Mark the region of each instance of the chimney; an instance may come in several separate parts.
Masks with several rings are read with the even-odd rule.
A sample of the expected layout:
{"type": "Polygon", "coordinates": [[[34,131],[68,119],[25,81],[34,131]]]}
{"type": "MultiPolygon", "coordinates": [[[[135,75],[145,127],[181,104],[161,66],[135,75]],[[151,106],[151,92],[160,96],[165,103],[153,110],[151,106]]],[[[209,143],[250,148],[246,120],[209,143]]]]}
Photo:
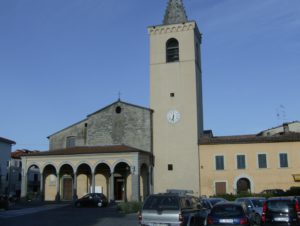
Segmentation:
{"type": "Polygon", "coordinates": [[[289,129],[289,124],[288,123],[284,123],[283,126],[283,132],[285,133],[289,133],[290,132],[289,129]]]}

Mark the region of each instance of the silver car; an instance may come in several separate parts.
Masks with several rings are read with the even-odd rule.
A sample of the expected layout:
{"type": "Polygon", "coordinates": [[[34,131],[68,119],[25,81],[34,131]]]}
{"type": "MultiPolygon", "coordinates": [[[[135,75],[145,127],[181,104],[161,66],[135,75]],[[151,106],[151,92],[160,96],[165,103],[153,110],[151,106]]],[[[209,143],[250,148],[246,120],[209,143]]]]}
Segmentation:
{"type": "Polygon", "coordinates": [[[203,225],[206,215],[205,213],[199,205],[197,205],[198,201],[197,198],[189,195],[176,194],[172,193],[165,193],[161,194],[156,194],[148,196],[145,201],[139,216],[139,225],[144,226],[194,226],[203,225]]]}

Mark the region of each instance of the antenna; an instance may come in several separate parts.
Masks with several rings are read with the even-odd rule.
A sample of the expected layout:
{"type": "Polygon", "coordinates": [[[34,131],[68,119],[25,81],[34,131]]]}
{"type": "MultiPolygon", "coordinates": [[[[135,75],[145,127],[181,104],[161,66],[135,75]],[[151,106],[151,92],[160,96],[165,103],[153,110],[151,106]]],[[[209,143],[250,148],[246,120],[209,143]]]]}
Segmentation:
{"type": "Polygon", "coordinates": [[[120,102],[121,98],[121,92],[119,90],[118,95],[118,99],[120,102]]]}
{"type": "Polygon", "coordinates": [[[279,123],[282,123],[286,121],[286,110],[284,105],[282,104],[280,104],[279,107],[276,108],[276,116],[279,123]]]}

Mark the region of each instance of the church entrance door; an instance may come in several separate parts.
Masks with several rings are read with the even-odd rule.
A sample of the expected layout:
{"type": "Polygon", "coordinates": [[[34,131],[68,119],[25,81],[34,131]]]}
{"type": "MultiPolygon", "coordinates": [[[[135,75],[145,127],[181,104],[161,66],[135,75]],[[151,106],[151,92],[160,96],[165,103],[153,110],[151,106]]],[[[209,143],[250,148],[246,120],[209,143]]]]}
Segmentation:
{"type": "Polygon", "coordinates": [[[63,200],[72,200],[72,178],[63,178],[63,200]]]}
{"type": "Polygon", "coordinates": [[[124,200],[125,183],[125,182],[124,178],[120,177],[116,177],[115,180],[115,199],[118,200],[124,200]]]}

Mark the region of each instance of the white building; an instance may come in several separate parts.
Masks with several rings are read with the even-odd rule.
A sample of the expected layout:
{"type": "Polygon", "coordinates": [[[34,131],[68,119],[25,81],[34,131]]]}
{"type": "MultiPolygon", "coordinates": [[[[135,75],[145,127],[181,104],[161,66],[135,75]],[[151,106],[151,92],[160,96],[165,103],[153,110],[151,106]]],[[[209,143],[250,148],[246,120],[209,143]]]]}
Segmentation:
{"type": "Polygon", "coordinates": [[[0,194],[3,193],[7,193],[8,191],[8,170],[9,163],[11,156],[12,145],[16,144],[15,141],[10,140],[5,138],[0,137],[0,194]]]}

